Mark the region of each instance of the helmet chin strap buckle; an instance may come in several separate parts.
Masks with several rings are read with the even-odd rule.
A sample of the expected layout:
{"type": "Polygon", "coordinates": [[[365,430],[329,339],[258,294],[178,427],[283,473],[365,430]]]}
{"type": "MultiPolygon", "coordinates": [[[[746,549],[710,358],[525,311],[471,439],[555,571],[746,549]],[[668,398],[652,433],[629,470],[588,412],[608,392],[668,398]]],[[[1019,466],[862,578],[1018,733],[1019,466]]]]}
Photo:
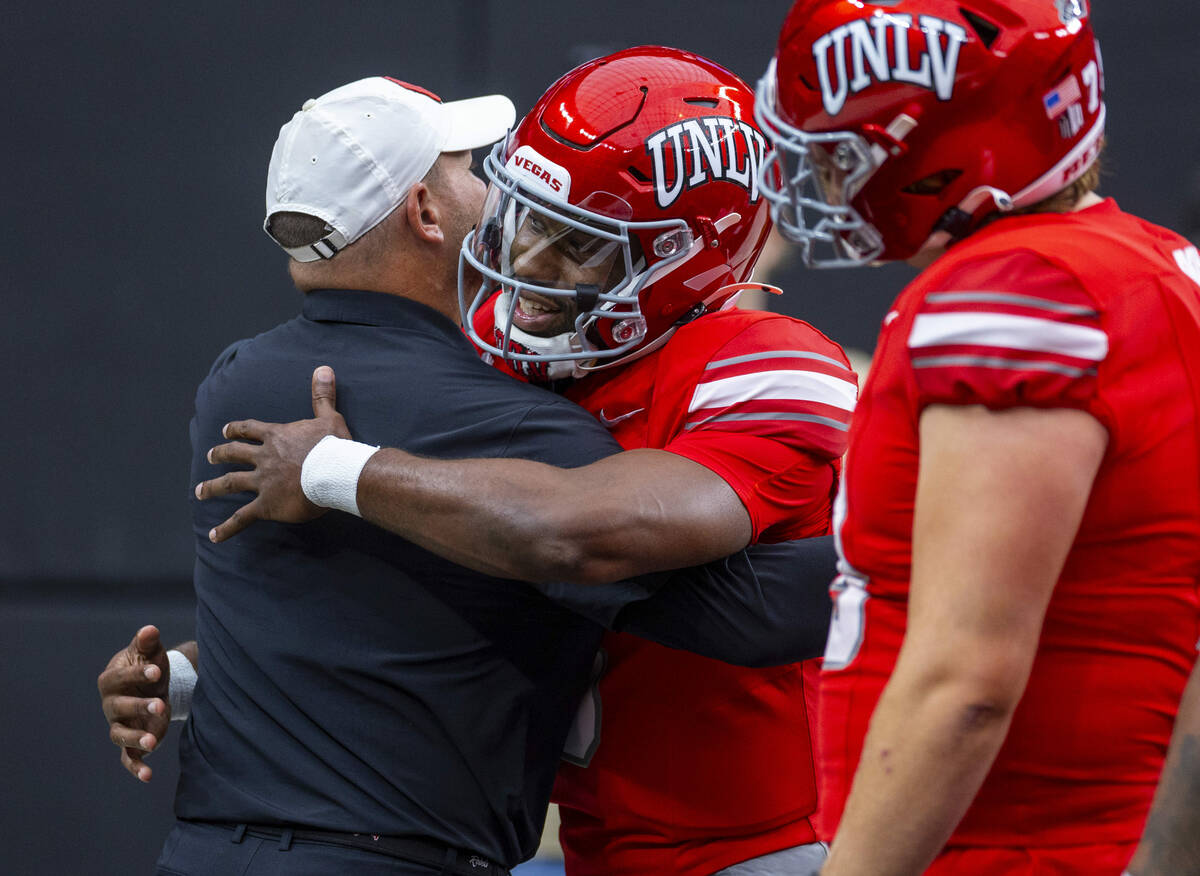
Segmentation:
{"type": "Polygon", "coordinates": [[[585,284],[581,283],[576,285],[575,290],[575,298],[578,308],[578,313],[585,313],[594,310],[599,300],[600,292],[600,286],[593,284],[585,284]]]}
{"type": "Polygon", "coordinates": [[[696,221],[706,245],[711,248],[719,247],[719,231],[714,222],[708,216],[697,216],[696,221]]]}

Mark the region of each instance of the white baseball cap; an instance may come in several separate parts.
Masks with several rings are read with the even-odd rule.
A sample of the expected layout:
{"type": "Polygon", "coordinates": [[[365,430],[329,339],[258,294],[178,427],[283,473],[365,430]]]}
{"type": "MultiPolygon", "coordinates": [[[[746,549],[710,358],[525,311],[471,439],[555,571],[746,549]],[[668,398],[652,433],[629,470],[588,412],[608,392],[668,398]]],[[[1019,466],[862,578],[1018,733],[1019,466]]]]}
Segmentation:
{"type": "Polygon", "coordinates": [[[332,230],[313,245],[283,248],[297,261],[328,259],[371,229],[403,202],[410,188],[427,174],[440,154],[483,147],[505,136],[515,120],[515,108],[507,96],[491,95],[447,103],[423,88],[386,77],[369,77],[340,87],[309,101],[281,129],[273,150],[268,171],[264,228],[270,235],[270,218],[278,212],[295,212],[318,217],[332,230]]]}

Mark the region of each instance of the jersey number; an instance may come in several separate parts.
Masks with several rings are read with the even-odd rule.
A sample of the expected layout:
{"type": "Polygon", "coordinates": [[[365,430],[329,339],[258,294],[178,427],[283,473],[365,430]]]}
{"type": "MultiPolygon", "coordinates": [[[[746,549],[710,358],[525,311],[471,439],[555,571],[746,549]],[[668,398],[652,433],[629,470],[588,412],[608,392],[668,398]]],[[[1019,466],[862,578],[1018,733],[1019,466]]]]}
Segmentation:
{"type": "Polygon", "coordinates": [[[605,650],[599,649],[594,659],[590,684],[582,699],[567,737],[562,754],[562,759],[577,766],[587,768],[600,742],[602,718],[602,707],[599,689],[599,683],[605,672],[607,665],[607,656],[605,650]]]}
{"type": "Polygon", "coordinates": [[[836,578],[831,588],[835,599],[823,665],[823,669],[834,670],[846,668],[857,656],[863,640],[865,613],[865,604],[869,597],[866,588],[866,579],[856,575],[842,573],[836,578]]]}
{"type": "Polygon", "coordinates": [[[847,466],[844,465],[839,490],[833,505],[833,528],[838,556],[838,574],[831,588],[834,598],[834,605],[823,663],[823,669],[836,670],[845,668],[855,659],[862,644],[865,618],[865,605],[869,597],[867,590],[868,579],[855,570],[846,559],[842,539],[842,529],[846,520],[848,483],[847,466]]]}

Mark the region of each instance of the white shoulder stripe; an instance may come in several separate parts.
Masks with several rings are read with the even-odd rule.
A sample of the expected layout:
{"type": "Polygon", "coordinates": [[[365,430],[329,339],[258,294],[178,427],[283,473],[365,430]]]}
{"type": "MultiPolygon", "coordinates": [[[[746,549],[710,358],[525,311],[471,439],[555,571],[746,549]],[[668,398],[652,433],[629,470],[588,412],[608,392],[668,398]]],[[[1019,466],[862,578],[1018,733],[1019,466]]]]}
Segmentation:
{"type": "Polygon", "coordinates": [[[921,314],[915,319],[908,342],[910,348],[950,345],[976,345],[1053,353],[1094,361],[1102,361],[1108,353],[1108,339],[1106,333],[1099,329],[1039,318],[982,312],[973,313],[921,314]]]}
{"type": "Polygon", "coordinates": [[[848,411],[853,411],[857,396],[856,386],[852,381],[814,371],[779,370],[758,372],[699,383],[689,406],[689,413],[702,409],[721,407],[754,400],[782,399],[817,402],[848,411]]]}

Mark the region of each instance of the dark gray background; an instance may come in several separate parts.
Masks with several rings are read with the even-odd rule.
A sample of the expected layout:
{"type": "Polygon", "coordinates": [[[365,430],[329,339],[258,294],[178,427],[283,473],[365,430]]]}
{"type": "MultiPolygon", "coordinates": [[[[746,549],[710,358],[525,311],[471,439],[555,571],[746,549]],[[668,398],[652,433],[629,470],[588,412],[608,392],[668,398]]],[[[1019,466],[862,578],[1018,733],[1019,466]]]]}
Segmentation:
{"type": "MultiPolygon", "coordinates": [[[[145,620],[157,621],[171,640],[190,633],[187,427],[194,387],[225,344],[293,315],[300,299],[285,277],[285,258],[260,231],[266,163],[278,128],[306,99],[352,79],[381,73],[424,84],[449,99],[500,90],[524,109],[563,71],[588,58],[634,44],[658,42],[699,51],[753,81],[764,67],[789,0],[617,0],[589,3],[536,0],[355,0],[349,3],[245,2],[102,4],[53,0],[6,9],[0,29],[0,69],[5,87],[3,274],[5,281],[0,377],[7,501],[0,513],[0,704],[7,761],[0,810],[1,873],[147,873],[168,822],[172,755],[158,755],[154,785],[141,788],[120,770],[97,707],[94,678],[110,654],[145,620]]],[[[1102,189],[1135,213],[1193,234],[1200,228],[1200,109],[1195,70],[1200,11],[1188,0],[1100,4],[1094,18],[1105,50],[1110,126],[1107,176],[1102,189]]],[[[794,267],[783,272],[778,309],[804,317],[845,343],[869,349],[887,304],[908,276],[907,268],[805,274],[794,267]]]]}

